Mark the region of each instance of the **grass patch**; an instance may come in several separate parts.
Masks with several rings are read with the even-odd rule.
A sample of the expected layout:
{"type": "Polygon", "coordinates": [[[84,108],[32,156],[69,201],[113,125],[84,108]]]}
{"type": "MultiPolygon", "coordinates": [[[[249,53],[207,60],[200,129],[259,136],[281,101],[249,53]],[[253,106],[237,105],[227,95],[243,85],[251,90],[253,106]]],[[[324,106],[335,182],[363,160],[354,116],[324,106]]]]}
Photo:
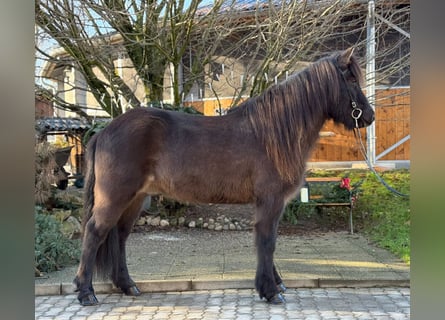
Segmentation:
{"type": "MultiPolygon", "coordinates": [[[[394,253],[408,263],[410,263],[410,203],[408,198],[398,196],[388,191],[372,173],[368,173],[362,187],[363,193],[357,204],[357,214],[362,215],[363,230],[374,241],[380,246],[389,250],[394,253]]],[[[385,172],[381,174],[382,178],[391,186],[397,190],[405,194],[410,194],[410,174],[408,170],[395,170],[385,172]]]]}
{"type": "MultiPolygon", "coordinates": [[[[373,173],[368,170],[361,170],[354,169],[350,170],[314,170],[309,172],[308,176],[312,177],[337,176],[350,178],[352,184],[361,182],[359,195],[354,208],[354,226],[361,232],[365,234],[368,238],[379,246],[387,249],[408,263],[410,263],[410,205],[409,198],[398,196],[385,188],[373,173]]],[[[409,170],[403,169],[399,170],[393,170],[380,173],[383,179],[392,187],[401,193],[410,194],[410,174],[409,170]]],[[[297,211],[293,206],[286,207],[285,218],[292,219],[296,222],[303,211],[300,206],[297,211]],[[294,217],[289,213],[293,211],[295,212],[294,217]]],[[[326,216],[321,219],[328,219],[326,216]]]]}

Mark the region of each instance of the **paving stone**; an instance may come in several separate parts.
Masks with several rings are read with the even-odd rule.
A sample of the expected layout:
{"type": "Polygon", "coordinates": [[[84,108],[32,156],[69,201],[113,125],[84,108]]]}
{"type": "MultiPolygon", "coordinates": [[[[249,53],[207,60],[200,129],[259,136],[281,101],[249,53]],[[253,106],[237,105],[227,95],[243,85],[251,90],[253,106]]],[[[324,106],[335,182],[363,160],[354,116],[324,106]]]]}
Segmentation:
{"type": "Polygon", "coordinates": [[[271,305],[259,299],[255,289],[226,289],[155,293],[145,293],[138,297],[128,297],[121,294],[100,294],[100,304],[92,307],[81,307],[74,295],[62,296],[40,296],[35,298],[35,320],[61,319],[107,320],[119,319],[123,320],[156,319],[176,320],[183,319],[218,319],[223,320],[236,319],[240,320],[265,319],[279,320],[284,319],[328,320],[341,319],[375,319],[404,320],[410,318],[410,288],[315,288],[317,289],[288,290],[285,295],[288,303],[281,305],[271,305]]]}

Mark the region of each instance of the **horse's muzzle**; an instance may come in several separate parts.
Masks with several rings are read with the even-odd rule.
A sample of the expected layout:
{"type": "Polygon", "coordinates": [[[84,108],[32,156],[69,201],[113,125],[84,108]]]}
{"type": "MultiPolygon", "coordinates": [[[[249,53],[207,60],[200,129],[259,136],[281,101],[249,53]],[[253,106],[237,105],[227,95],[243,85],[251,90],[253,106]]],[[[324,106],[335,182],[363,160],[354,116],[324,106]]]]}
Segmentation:
{"type": "Polygon", "coordinates": [[[372,110],[371,112],[365,113],[363,113],[363,114],[360,119],[359,118],[358,124],[360,128],[366,127],[372,124],[375,120],[375,114],[372,110]]]}

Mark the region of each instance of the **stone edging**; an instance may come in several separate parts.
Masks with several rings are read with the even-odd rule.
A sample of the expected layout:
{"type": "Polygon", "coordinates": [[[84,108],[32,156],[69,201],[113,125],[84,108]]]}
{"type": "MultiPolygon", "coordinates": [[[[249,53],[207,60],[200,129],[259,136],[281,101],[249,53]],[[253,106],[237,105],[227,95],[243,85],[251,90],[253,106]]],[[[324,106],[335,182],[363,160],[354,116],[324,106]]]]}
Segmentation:
{"type": "MultiPolygon", "coordinates": [[[[142,293],[178,291],[209,290],[236,289],[254,289],[254,280],[245,280],[160,280],[140,281],[136,283],[142,293]]],[[[282,279],[287,288],[339,288],[344,287],[355,288],[359,287],[363,288],[372,287],[410,287],[410,280],[401,280],[375,279],[371,280],[335,279],[303,279],[299,280],[291,279],[282,279]]],[[[35,296],[52,295],[59,295],[74,294],[73,284],[61,283],[59,284],[39,284],[35,285],[35,296]]],[[[94,283],[95,292],[99,294],[110,293],[122,293],[119,289],[113,287],[112,283],[94,283]]]]}

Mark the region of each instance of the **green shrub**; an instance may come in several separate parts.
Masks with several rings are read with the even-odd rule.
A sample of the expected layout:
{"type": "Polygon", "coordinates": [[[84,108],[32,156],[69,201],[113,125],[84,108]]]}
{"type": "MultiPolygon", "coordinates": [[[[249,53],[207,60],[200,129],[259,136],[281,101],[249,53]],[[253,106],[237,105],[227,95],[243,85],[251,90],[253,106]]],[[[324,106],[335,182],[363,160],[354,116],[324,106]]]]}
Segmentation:
{"type": "Polygon", "coordinates": [[[80,241],[66,238],[61,231],[61,223],[52,216],[37,208],[35,214],[35,267],[42,272],[49,272],[61,269],[60,268],[77,262],[80,254],[80,241]]]}
{"type": "Polygon", "coordinates": [[[305,219],[311,218],[317,210],[315,206],[309,206],[305,204],[300,202],[298,198],[297,198],[288,203],[288,204],[285,208],[283,215],[283,219],[284,221],[294,225],[298,223],[298,219],[304,218],[305,219]]]}

